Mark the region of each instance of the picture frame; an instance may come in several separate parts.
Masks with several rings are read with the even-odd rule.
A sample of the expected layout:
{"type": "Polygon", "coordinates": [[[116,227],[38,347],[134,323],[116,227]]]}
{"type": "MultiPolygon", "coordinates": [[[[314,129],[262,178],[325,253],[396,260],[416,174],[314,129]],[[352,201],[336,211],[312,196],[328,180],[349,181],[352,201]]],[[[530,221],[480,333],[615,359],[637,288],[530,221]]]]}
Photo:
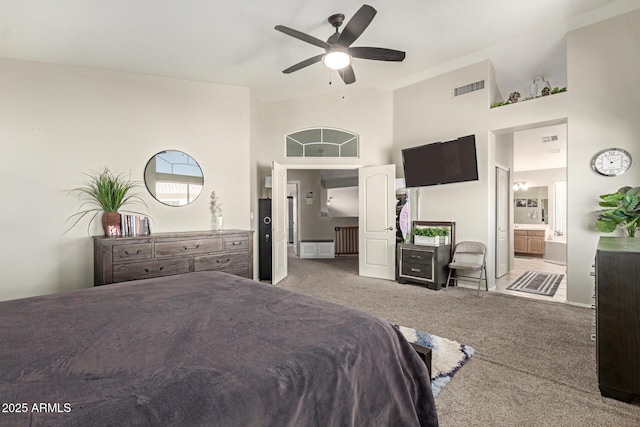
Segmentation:
{"type": "Polygon", "coordinates": [[[515,206],[518,207],[526,207],[527,205],[527,199],[515,199],[515,206]]]}
{"type": "Polygon", "coordinates": [[[110,237],[119,237],[123,234],[121,234],[121,230],[119,225],[109,225],[107,229],[107,236],[110,237]]]}
{"type": "Polygon", "coordinates": [[[538,206],[538,200],[537,198],[533,198],[531,199],[527,199],[527,207],[532,207],[537,208],[538,206]]]}

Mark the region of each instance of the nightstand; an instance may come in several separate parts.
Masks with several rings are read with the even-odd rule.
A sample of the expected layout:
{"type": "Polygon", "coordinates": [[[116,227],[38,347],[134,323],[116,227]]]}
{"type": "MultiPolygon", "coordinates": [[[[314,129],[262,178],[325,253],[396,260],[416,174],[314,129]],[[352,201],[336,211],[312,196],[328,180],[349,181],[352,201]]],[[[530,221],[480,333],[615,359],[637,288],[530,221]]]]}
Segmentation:
{"type": "Polygon", "coordinates": [[[402,243],[398,245],[398,282],[403,283],[412,282],[426,285],[429,289],[438,290],[446,285],[451,248],[450,244],[436,246],[426,245],[418,245],[402,243]]]}

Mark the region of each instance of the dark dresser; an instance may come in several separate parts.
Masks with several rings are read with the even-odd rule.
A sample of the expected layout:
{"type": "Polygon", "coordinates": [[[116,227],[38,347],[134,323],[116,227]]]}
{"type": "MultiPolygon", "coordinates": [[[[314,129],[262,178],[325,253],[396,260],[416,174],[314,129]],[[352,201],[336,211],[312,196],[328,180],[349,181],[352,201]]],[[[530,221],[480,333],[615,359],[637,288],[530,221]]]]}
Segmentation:
{"type": "Polygon", "coordinates": [[[94,237],[94,285],[96,286],[131,280],[151,278],[198,271],[213,270],[223,271],[240,276],[253,279],[253,231],[241,230],[225,230],[218,231],[162,233],[133,237],[110,237],[98,236],[94,237]]]}
{"type": "Polygon", "coordinates": [[[402,243],[398,245],[398,282],[403,283],[412,282],[426,285],[429,289],[438,290],[446,285],[451,248],[450,244],[435,246],[402,243]]]}
{"type": "Polygon", "coordinates": [[[601,237],[597,248],[595,268],[596,280],[596,352],[598,383],[602,395],[608,397],[627,402],[631,402],[634,396],[640,393],[640,239],[632,238],[601,237]]]}

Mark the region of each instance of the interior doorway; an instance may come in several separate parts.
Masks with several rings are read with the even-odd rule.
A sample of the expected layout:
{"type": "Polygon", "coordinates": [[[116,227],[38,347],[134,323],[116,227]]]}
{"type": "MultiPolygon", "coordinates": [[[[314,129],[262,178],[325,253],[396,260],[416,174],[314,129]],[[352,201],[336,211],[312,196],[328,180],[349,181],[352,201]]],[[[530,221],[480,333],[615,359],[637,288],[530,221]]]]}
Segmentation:
{"type": "MultiPolygon", "coordinates": [[[[395,191],[395,165],[387,165],[372,167],[300,166],[286,165],[287,181],[299,181],[297,203],[297,223],[298,237],[292,244],[296,244],[298,257],[326,258],[334,258],[333,254],[325,257],[327,244],[331,245],[332,250],[338,239],[339,230],[343,228],[353,228],[357,229],[358,245],[359,275],[395,280],[395,217],[394,213],[396,204],[395,191]],[[345,181],[352,178],[358,194],[353,193],[352,202],[357,205],[356,214],[343,216],[335,214],[340,211],[332,208],[338,204],[338,198],[331,200],[327,190],[348,187],[345,181]],[[337,172],[342,175],[337,178],[341,185],[328,183],[330,174],[334,179],[337,172]],[[343,175],[350,172],[350,178],[343,175]]],[[[279,200],[274,191],[273,205],[282,206],[283,215],[288,215],[288,200],[279,200]]],[[[294,251],[287,251],[287,257],[294,251]]],[[[274,214],[273,221],[278,217],[274,214]]],[[[341,203],[342,209],[346,205],[341,203]]]]}
{"type": "Polygon", "coordinates": [[[496,202],[495,229],[496,291],[522,297],[566,302],[567,266],[566,204],[567,158],[567,122],[565,118],[557,121],[526,125],[494,132],[496,144],[496,202]],[[564,275],[553,297],[506,289],[527,272],[533,272],[564,275]],[[508,268],[506,274],[499,267],[499,263],[505,259],[504,246],[500,244],[500,229],[505,226],[504,214],[509,218],[507,224],[508,268]],[[509,170],[508,200],[505,204],[499,188],[499,166],[509,170]]]}

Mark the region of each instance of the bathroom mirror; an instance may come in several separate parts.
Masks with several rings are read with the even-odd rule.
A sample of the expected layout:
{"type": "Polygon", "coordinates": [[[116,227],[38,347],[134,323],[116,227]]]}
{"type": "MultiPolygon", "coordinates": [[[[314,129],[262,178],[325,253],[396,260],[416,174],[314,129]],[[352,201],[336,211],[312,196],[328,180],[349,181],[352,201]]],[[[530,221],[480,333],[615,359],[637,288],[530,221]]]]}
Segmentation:
{"type": "Polygon", "coordinates": [[[145,168],[144,178],[147,189],[156,200],[168,206],[183,206],[193,202],[199,196],[203,189],[204,180],[202,171],[198,163],[190,156],[183,152],[175,150],[165,150],[154,155],[148,162],[145,168]]]}
{"type": "Polygon", "coordinates": [[[522,190],[514,191],[514,224],[549,224],[549,214],[548,187],[531,187],[526,190],[522,190]]]}

